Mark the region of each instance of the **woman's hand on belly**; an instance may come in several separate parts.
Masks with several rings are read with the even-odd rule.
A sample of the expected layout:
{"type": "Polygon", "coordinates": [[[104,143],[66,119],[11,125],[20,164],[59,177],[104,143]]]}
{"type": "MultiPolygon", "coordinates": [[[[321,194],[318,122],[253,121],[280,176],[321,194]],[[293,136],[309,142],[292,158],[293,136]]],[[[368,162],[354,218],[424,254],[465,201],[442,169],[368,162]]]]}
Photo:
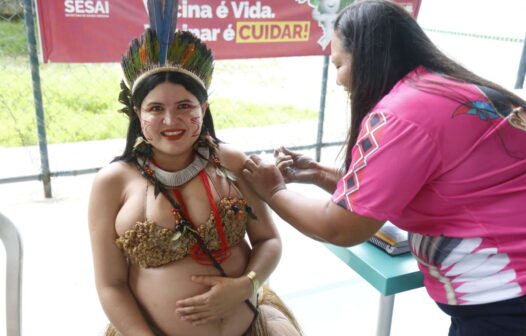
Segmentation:
{"type": "Polygon", "coordinates": [[[248,277],[244,276],[233,278],[205,275],[195,275],[191,278],[193,282],[210,287],[208,291],[202,294],[196,295],[176,302],[176,311],[182,319],[195,325],[200,325],[227,317],[234,312],[236,307],[245,300],[252,296],[252,285],[251,281],[248,277]]]}

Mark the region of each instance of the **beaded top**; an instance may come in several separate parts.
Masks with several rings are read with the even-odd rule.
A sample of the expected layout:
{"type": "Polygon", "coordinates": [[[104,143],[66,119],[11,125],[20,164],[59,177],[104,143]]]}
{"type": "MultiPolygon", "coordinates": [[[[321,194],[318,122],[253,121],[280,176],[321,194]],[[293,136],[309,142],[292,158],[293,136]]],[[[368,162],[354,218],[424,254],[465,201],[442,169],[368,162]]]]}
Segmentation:
{"type": "MultiPolygon", "coordinates": [[[[143,268],[158,267],[181,259],[190,254],[197,243],[196,239],[189,230],[181,233],[173,229],[165,228],[156,224],[152,221],[147,220],[143,222],[138,222],[121,236],[116,239],[116,244],[118,248],[122,249],[127,258],[133,263],[143,268]]],[[[241,198],[223,198],[217,204],[218,209],[228,246],[232,247],[240,243],[244,239],[249,214],[247,208],[247,202],[241,198]]],[[[221,248],[221,242],[216,227],[214,215],[210,213],[208,220],[204,223],[197,226],[197,231],[210,251],[216,251],[221,248]]]]}

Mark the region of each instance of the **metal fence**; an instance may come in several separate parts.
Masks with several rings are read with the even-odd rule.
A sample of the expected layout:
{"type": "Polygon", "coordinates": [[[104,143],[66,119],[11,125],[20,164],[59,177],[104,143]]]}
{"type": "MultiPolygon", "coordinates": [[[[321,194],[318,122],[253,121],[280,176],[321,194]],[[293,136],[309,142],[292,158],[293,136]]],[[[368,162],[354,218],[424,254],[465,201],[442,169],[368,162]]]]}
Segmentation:
{"type": "MultiPolygon", "coordinates": [[[[37,57],[38,41],[35,37],[37,30],[32,0],[0,0],[0,155],[5,163],[0,166],[0,184],[36,180],[43,181],[45,197],[51,197],[51,177],[94,173],[122,151],[127,121],[115,111],[120,108],[116,99],[119,89],[120,73],[119,64],[39,64],[37,57]]],[[[328,57],[291,57],[275,59],[250,59],[217,61],[210,97],[212,111],[220,138],[237,146],[247,153],[269,152],[280,144],[298,150],[308,149],[319,160],[322,154],[321,148],[343,144],[348,123],[344,113],[348,108],[344,92],[335,86],[333,68],[328,66],[328,57]],[[256,117],[240,118],[257,111],[257,119],[250,123],[256,117]],[[240,127],[241,120],[246,123],[240,127]]],[[[518,54],[505,65],[513,69],[499,72],[516,78],[516,87],[523,85],[526,68],[526,56],[519,57],[525,39],[505,39],[493,36],[460,33],[436,29],[426,29],[431,38],[440,45],[441,40],[460,45],[478,43],[473,52],[487,48],[489,43],[493,49],[507,48],[506,56],[518,54]]],[[[475,63],[469,68],[486,77],[484,71],[488,65],[481,64],[479,72],[475,63]]],[[[471,59],[469,55],[464,54],[459,59],[471,59]]],[[[472,58],[482,60],[483,54],[472,58]]]]}
{"type": "MultiPolygon", "coordinates": [[[[117,102],[120,78],[119,64],[39,64],[37,57],[38,41],[35,37],[37,31],[33,0],[0,0],[0,7],[5,13],[0,14],[0,120],[0,151],[11,158],[9,166],[0,167],[0,184],[36,180],[43,180],[45,197],[51,197],[51,177],[94,173],[122,151],[127,120],[116,112],[120,108],[117,102]]],[[[324,103],[328,69],[328,57],[316,57],[217,61],[210,101],[219,136],[228,142],[238,144],[247,153],[269,152],[280,144],[295,149],[315,149],[315,155],[320,158],[321,148],[341,143],[346,129],[335,133],[332,127],[330,136],[323,141],[324,103]],[[247,121],[243,114],[258,113],[258,117],[247,121]],[[312,74],[312,81],[304,82],[306,68],[312,74]],[[272,128],[276,122],[298,128],[295,132],[288,126],[272,128]],[[245,127],[235,128],[244,119],[245,127]],[[251,127],[257,124],[268,126],[251,127]]]]}

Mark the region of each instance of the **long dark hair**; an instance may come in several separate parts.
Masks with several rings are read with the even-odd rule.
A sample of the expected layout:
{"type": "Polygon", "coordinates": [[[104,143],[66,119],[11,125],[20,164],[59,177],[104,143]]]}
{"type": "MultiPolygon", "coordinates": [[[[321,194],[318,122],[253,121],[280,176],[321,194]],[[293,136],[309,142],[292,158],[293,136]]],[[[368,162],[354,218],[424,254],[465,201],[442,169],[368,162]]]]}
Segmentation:
{"type": "MultiPolygon", "coordinates": [[[[204,88],[188,75],[180,72],[160,72],[151,75],[145,78],[130,97],[126,87],[121,85],[123,91],[118,99],[127,106],[123,111],[129,116],[129,124],[126,139],[126,143],[124,151],[121,155],[116,157],[113,161],[124,161],[128,162],[134,159],[132,151],[136,140],[139,136],[144,137],[141,127],[138,115],[134,112],[134,108],[140,109],[143,101],[149,92],[153,90],[158,85],[165,82],[182,85],[188,91],[196,97],[201,105],[208,100],[208,93],[204,88]],[[128,96],[128,99],[123,99],[122,96],[128,96]]],[[[216,137],[212,115],[209,106],[204,113],[203,126],[201,132],[203,134],[208,132],[216,142],[220,142],[216,137]]]]}
{"type": "Polygon", "coordinates": [[[344,169],[348,168],[351,162],[351,154],[352,148],[356,143],[361,123],[366,114],[408,73],[421,65],[429,71],[462,82],[485,86],[501,92],[513,102],[519,105],[526,106],[524,100],[498,85],[482,78],[474,74],[449,58],[434,45],[415,20],[403,7],[392,1],[386,0],[365,0],[355,2],[347,7],[340,13],[335,22],[334,31],[341,40],[345,50],[352,54],[351,70],[351,89],[349,95],[351,110],[351,122],[346,143],[344,169]]]}

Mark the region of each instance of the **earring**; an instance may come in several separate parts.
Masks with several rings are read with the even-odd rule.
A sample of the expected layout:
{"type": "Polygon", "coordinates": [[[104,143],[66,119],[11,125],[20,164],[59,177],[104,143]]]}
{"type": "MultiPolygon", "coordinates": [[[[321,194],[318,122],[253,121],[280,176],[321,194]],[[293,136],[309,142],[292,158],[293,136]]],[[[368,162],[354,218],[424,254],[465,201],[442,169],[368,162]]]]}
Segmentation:
{"type": "Polygon", "coordinates": [[[153,155],[152,145],[145,139],[141,136],[138,136],[136,140],[132,151],[134,155],[134,156],[138,157],[139,156],[149,158],[151,158],[153,155]]]}

